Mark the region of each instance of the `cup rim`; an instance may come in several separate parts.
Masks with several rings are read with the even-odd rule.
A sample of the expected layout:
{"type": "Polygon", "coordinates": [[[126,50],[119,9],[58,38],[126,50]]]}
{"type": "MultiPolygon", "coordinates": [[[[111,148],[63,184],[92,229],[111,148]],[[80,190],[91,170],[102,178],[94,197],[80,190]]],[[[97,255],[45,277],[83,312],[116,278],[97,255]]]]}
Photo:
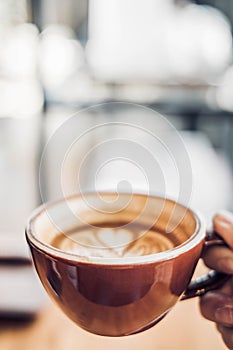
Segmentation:
{"type": "MultiPolygon", "coordinates": [[[[206,224],[203,215],[199,212],[188,207],[173,199],[156,195],[148,195],[152,198],[165,200],[169,202],[172,202],[186,209],[191,213],[195,220],[196,224],[195,230],[189,238],[181,244],[168,250],[143,256],[109,257],[99,257],[91,256],[87,257],[71,252],[65,252],[48,244],[41,241],[33,232],[32,224],[46,211],[46,208],[54,206],[66,201],[73,200],[80,197],[80,194],[75,194],[58,200],[46,202],[35,209],[28,218],[25,230],[26,239],[28,244],[48,255],[54,259],[58,259],[59,258],[66,261],[83,264],[91,264],[108,266],[121,266],[150,263],[169,260],[187,252],[199,244],[206,237],[206,224]]],[[[103,191],[97,194],[104,195],[113,194],[113,192],[103,191]]],[[[136,196],[146,196],[142,193],[132,193],[136,196]]],[[[85,195],[95,195],[95,192],[86,192],[85,195]]],[[[123,192],[119,195],[126,195],[128,194],[123,192]]]]}

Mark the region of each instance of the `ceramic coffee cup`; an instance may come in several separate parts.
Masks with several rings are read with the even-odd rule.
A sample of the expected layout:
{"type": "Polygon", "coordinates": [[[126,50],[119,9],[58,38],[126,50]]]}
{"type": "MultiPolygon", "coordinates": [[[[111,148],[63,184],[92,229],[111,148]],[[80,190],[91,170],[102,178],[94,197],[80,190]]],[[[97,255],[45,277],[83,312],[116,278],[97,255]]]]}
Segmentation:
{"type": "MultiPolygon", "coordinates": [[[[202,217],[190,209],[169,199],[138,194],[90,193],[66,198],[60,201],[46,204],[37,209],[30,218],[26,230],[26,236],[37,272],[44,287],[50,296],[60,307],[68,317],[85,330],[96,334],[108,336],[122,336],[140,332],[154,325],[165,316],[179,300],[202,294],[215,286],[227,276],[215,272],[190,283],[195,268],[205,246],[208,242],[205,223],[202,217]]],[[[209,244],[223,244],[218,238],[209,244]]]]}

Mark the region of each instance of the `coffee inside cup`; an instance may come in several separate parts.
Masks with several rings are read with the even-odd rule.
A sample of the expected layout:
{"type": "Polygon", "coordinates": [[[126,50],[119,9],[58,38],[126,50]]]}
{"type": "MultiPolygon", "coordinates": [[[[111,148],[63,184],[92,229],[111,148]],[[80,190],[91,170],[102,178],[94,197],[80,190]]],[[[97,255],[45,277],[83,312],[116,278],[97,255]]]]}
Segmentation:
{"type": "Polygon", "coordinates": [[[50,220],[50,226],[47,231],[43,228],[41,240],[50,246],[65,253],[70,253],[79,256],[87,258],[95,257],[100,258],[111,258],[136,257],[145,256],[173,249],[187,241],[191,236],[195,230],[195,221],[190,219],[191,215],[183,206],[174,206],[174,202],[164,201],[163,199],[154,201],[150,197],[142,196],[132,197],[128,202],[127,195],[121,195],[122,201],[114,200],[114,194],[105,194],[104,200],[95,203],[94,207],[80,197],[79,204],[72,208],[72,200],[71,206],[62,208],[64,218],[62,222],[59,206],[57,212],[47,211],[47,225],[50,220]]]}
{"type": "Polygon", "coordinates": [[[141,256],[157,253],[171,249],[182,244],[184,240],[188,238],[185,234],[181,235],[178,235],[174,232],[168,233],[161,231],[153,227],[149,230],[141,225],[137,224],[127,227],[128,223],[124,224],[116,223],[113,226],[105,222],[100,225],[86,225],[74,228],[64,233],[62,232],[57,232],[52,240],[51,239],[50,245],[66,253],[73,253],[81,256],[106,257],[115,258],[141,256]]]}

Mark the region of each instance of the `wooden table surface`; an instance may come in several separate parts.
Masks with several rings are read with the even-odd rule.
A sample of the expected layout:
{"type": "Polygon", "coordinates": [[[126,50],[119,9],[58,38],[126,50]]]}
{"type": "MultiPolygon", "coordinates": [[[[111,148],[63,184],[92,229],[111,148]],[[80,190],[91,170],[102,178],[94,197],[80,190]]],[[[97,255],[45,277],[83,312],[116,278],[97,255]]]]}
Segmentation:
{"type": "Polygon", "coordinates": [[[0,350],[7,350],[89,350],[93,349],[98,350],[126,350],[130,349],[139,350],[143,349],[152,350],[202,350],[206,349],[217,350],[222,350],[226,348],[223,343],[213,324],[201,317],[198,307],[198,299],[180,302],[162,321],[153,328],[142,333],[133,336],[117,338],[102,337],[90,334],[82,330],[73,323],[51,302],[47,301],[45,306],[36,319],[36,320],[26,325],[18,324],[10,324],[3,321],[0,324],[0,350]]]}

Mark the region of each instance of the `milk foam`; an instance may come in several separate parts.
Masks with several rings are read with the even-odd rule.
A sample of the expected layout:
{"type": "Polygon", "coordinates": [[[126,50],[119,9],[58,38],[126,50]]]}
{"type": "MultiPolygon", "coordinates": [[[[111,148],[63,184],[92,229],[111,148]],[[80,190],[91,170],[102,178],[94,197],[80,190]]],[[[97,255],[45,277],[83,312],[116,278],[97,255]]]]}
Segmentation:
{"type": "Polygon", "coordinates": [[[129,257],[149,255],[170,249],[178,245],[171,234],[162,233],[152,230],[144,231],[141,227],[136,229],[135,227],[133,231],[126,228],[120,227],[94,227],[88,226],[81,229],[73,230],[65,234],[59,232],[50,244],[54,247],[62,251],[88,257],[108,257],[112,258],[129,257]]]}

